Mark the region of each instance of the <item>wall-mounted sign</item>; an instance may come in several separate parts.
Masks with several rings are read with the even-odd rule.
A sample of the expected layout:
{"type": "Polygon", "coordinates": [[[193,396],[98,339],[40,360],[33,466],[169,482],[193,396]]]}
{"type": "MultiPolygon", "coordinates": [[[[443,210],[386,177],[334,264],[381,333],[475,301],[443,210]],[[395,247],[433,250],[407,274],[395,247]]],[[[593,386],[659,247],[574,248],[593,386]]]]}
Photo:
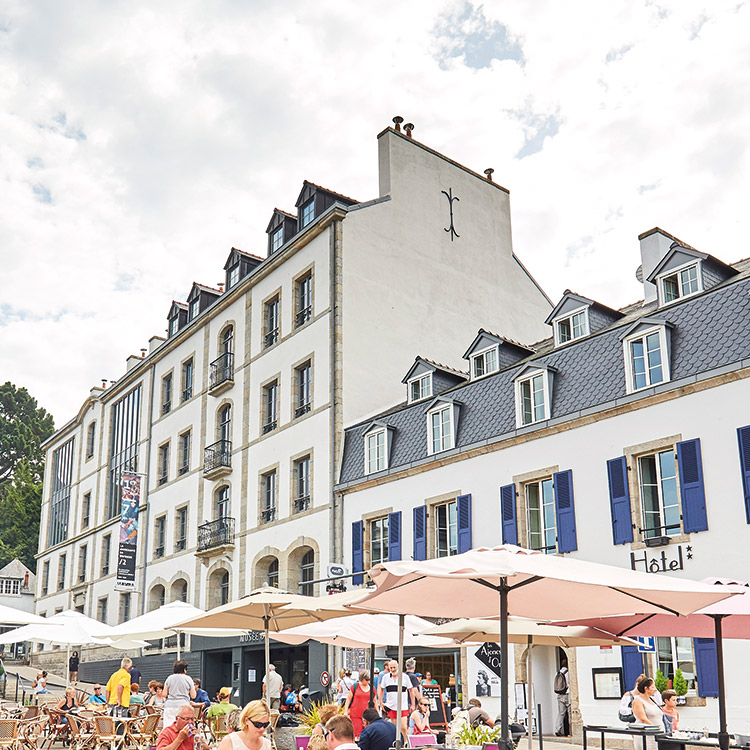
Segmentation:
{"type": "Polygon", "coordinates": [[[639,643],[638,648],[639,653],[656,653],[656,646],[655,637],[638,636],[637,639],[639,643]]]}
{"type": "Polygon", "coordinates": [[[328,672],[326,671],[322,671],[320,677],[320,682],[321,686],[326,687],[330,684],[330,676],[328,672]]]}
{"type": "Polygon", "coordinates": [[[141,475],[122,472],[121,478],[121,512],[118,557],[115,586],[116,590],[135,591],[136,554],[138,537],[138,510],[140,502],[141,484],[141,475]]]}
{"type": "Polygon", "coordinates": [[[663,549],[658,553],[651,556],[647,550],[640,555],[630,552],[631,569],[638,570],[649,573],[662,573],[681,570],[684,570],[684,559],[691,560],[693,557],[692,546],[686,545],[684,553],[682,545],[679,545],[671,550],[663,549]],[[670,550],[673,555],[667,555],[670,550]]]}

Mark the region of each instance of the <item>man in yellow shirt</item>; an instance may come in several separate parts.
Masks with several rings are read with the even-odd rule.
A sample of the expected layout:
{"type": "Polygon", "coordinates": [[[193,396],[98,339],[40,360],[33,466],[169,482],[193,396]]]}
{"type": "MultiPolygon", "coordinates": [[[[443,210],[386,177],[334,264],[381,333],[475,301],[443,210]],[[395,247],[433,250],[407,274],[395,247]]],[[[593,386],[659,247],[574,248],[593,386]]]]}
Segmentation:
{"type": "Polygon", "coordinates": [[[131,680],[129,670],[132,665],[132,660],[126,656],[121,662],[121,668],[111,675],[105,689],[107,702],[112,716],[123,718],[127,717],[130,704],[130,691],[131,680]]]}

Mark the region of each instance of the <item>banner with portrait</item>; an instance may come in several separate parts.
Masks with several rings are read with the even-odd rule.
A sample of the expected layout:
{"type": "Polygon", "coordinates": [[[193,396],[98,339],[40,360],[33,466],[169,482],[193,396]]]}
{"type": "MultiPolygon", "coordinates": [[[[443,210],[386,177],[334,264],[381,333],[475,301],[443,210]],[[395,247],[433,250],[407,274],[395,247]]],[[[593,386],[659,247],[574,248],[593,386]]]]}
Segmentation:
{"type": "Polygon", "coordinates": [[[140,502],[141,488],[141,475],[123,472],[121,476],[121,512],[119,544],[115,589],[120,590],[130,591],[135,590],[136,554],[138,535],[138,510],[140,502]]]}

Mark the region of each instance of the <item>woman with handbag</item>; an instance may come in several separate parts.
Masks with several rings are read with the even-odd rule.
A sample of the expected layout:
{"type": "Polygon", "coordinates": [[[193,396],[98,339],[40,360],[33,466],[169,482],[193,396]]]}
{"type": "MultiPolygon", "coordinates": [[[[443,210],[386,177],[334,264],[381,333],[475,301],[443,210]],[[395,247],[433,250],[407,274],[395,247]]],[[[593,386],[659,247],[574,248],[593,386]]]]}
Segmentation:
{"type": "Polygon", "coordinates": [[[363,711],[369,707],[375,707],[375,693],[370,683],[370,674],[367,669],[359,671],[358,680],[351,688],[346,698],[344,706],[344,715],[351,719],[354,729],[354,736],[356,741],[363,729],[362,718],[363,711]]]}

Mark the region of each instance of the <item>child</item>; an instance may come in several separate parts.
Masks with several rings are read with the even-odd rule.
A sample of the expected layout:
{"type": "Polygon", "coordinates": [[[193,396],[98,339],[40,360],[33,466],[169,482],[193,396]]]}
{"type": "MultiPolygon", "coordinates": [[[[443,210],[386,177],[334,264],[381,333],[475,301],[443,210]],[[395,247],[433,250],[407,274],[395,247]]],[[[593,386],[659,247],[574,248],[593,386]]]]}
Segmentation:
{"type": "Polygon", "coordinates": [[[667,730],[667,734],[670,734],[678,729],[679,714],[676,709],[676,703],[677,695],[674,690],[667,690],[662,692],[662,698],[664,702],[662,709],[664,716],[665,726],[667,730]],[[671,727],[670,729],[669,723],[671,723],[671,727]]]}

